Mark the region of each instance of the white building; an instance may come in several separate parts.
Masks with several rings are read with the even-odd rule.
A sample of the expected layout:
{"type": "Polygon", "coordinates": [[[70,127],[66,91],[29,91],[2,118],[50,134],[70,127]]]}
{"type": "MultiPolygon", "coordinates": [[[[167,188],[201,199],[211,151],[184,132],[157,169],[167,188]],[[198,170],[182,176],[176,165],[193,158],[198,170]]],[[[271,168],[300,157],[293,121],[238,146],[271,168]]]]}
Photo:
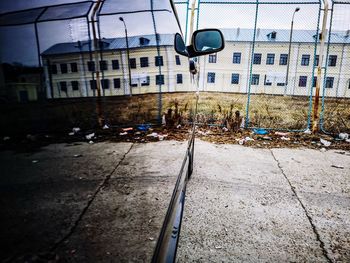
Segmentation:
{"type": "MultiPolygon", "coordinates": [[[[251,64],[253,44],[253,29],[221,29],[225,37],[226,45],[224,50],[218,53],[199,58],[200,72],[200,89],[204,91],[247,93],[249,89],[251,93],[280,94],[307,96],[315,85],[315,80],[312,74],[316,75],[316,68],[318,61],[319,43],[315,54],[315,31],[309,30],[294,30],[291,47],[288,85],[286,85],[289,39],[289,30],[279,30],[257,29],[252,68],[251,64]],[[250,70],[252,70],[251,86],[249,84],[250,70]]],[[[131,78],[132,94],[158,92],[160,83],[162,92],[190,91],[191,87],[189,78],[187,58],[176,55],[173,46],[173,35],[159,35],[159,58],[157,52],[155,35],[129,37],[131,78]]],[[[42,54],[46,70],[48,92],[53,98],[91,96],[96,96],[95,84],[94,61],[88,42],[57,44],[47,50],[42,54]]],[[[115,38],[102,40],[103,47],[102,56],[99,67],[103,69],[101,80],[103,95],[124,95],[130,93],[128,68],[125,38],[115,38]]],[[[332,33],[327,64],[327,76],[325,84],[326,96],[337,97],[350,97],[350,40],[349,31],[332,33]]]]}

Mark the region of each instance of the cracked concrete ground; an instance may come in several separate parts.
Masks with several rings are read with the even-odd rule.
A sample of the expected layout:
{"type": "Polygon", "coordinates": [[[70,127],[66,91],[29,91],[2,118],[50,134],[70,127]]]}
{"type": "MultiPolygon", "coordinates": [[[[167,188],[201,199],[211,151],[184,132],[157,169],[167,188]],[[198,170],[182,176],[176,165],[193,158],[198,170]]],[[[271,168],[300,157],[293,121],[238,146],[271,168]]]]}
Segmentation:
{"type": "MultiPolygon", "coordinates": [[[[164,141],[145,144],[119,143],[74,144],[70,145],[62,144],[50,145],[35,153],[0,152],[0,204],[2,213],[0,219],[0,261],[7,259],[22,261],[42,252],[51,252],[64,262],[150,262],[186,147],[186,142],[164,141]]],[[[217,145],[197,140],[196,147],[194,172],[188,187],[177,261],[182,262],[196,261],[203,262],[282,262],[286,261],[299,262],[350,262],[350,153],[335,151],[322,152],[308,149],[257,149],[233,145],[217,145]]]]}

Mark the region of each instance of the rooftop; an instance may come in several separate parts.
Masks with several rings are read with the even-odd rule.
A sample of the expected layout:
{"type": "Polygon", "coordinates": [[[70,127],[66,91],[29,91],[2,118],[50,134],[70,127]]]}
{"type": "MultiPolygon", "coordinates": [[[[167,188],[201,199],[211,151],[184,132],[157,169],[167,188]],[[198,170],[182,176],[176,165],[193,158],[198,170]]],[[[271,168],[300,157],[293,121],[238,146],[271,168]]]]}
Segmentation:
{"type": "MultiPolygon", "coordinates": [[[[49,55],[66,54],[94,51],[93,42],[91,41],[77,41],[79,42],[59,43],[54,45],[41,54],[45,56],[49,55]]],[[[289,38],[290,30],[284,29],[256,29],[256,42],[289,42],[289,38]]],[[[254,30],[252,29],[235,28],[229,29],[225,28],[220,30],[223,32],[226,41],[231,42],[250,42],[253,40],[254,30]]],[[[128,37],[129,45],[130,49],[145,47],[156,47],[156,35],[145,35],[143,36],[134,36],[128,37]]],[[[102,39],[100,45],[103,50],[121,50],[126,49],[126,41],[125,37],[102,39]]],[[[293,30],[293,42],[300,43],[315,43],[316,32],[313,30],[293,30]]],[[[350,30],[346,31],[335,31],[331,33],[331,43],[350,44],[350,30]]],[[[159,46],[172,46],[174,41],[174,34],[159,34],[159,46]]],[[[328,41],[328,33],[325,40],[328,41]]]]}

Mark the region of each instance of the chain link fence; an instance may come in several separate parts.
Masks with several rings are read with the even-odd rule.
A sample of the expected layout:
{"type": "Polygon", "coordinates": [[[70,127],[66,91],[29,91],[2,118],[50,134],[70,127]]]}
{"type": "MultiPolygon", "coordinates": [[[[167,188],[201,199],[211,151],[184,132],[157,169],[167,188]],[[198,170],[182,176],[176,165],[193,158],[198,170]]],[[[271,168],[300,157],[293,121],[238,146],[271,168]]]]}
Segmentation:
{"type": "MultiPolygon", "coordinates": [[[[58,130],[62,123],[56,121],[58,117],[68,125],[93,127],[99,118],[109,125],[126,125],[130,123],[160,123],[162,115],[169,109],[180,108],[181,114],[189,118],[193,109],[193,88],[188,70],[188,59],[176,54],[173,47],[173,34],[179,31],[169,1],[145,1],[131,6],[129,1],[119,1],[105,0],[97,7],[98,2],[88,1],[61,4],[53,6],[40,6],[18,12],[7,12],[0,15],[2,83],[0,95],[3,101],[27,102],[16,104],[16,110],[12,110],[11,105],[5,102],[8,126],[41,124],[43,130],[52,127],[58,130]],[[38,99],[41,106],[33,106],[38,99]]],[[[242,0],[238,1],[206,0],[197,0],[191,21],[191,1],[175,0],[175,4],[185,38],[188,44],[191,24],[198,28],[220,28],[224,34],[226,47],[222,52],[198,58],[200,99],[199,104],[200,122],[212,125],[225,125],[238,114],[244,121],[240,124],[248,128],[258,127],[279,130],[302,131],[310,127],[314,92],[316,84],[316,69],[320,60],[320,23],[323,13],[322,1],[316,0],[277,1],[267,0],[262,1],[242,0]]],[[[350,94],[349,73],[349,0],[331,2],[326,49],[323,69],[325,73],[322,88],[321,130],[328,133],[349,132],[349,98],[350,94]]]]}
{"type": "Polygon", "coordinates": [[[341,1],[332,1],[330,13],[329,28],[325,59],[325,72],[323,81],[322,98],[321,127],[322,130],[327,133],[339,133],[343,132],[350,133],[350,56],[350,1],[345,0],[341,1]]]}

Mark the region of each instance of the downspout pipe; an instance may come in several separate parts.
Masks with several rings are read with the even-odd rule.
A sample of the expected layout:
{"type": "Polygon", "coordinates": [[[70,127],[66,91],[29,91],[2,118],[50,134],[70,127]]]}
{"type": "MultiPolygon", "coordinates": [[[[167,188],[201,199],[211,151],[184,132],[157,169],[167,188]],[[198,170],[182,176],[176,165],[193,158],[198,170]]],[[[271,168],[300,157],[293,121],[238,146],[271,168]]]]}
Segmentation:
{"type": "Polygon", "coordinates": [[[100,8],[101,4],[104,0],[97,0],[97,1],[94,7],[90,18],[91,20],[94,48],[94,59],[95,63],[96,79],[97,99],[96,108],[97,117],[99,126],[102,127],[104,126],[104,120],[102,112],[101,93],[100,69],[99,60],[99,56],[98,51],[100,47],[99,46],[99,39],[97,38],[96,25],[96,14],[100,8]]]}
{"type": "Polygon", "coordinates": [[[320,60],[317,69],[317,73],[316,88],[313,107],[313,113],[312,132],[316,134],[319,130],[319,101],[320,91],[321,77],[323,61],[324,48],[326,35],[326,27],[329,7],[328,0],[322,0],[324,5],[324,11],[322,24],[322,28],[320,38],[320,49],[319,58],[320,60]]]}

